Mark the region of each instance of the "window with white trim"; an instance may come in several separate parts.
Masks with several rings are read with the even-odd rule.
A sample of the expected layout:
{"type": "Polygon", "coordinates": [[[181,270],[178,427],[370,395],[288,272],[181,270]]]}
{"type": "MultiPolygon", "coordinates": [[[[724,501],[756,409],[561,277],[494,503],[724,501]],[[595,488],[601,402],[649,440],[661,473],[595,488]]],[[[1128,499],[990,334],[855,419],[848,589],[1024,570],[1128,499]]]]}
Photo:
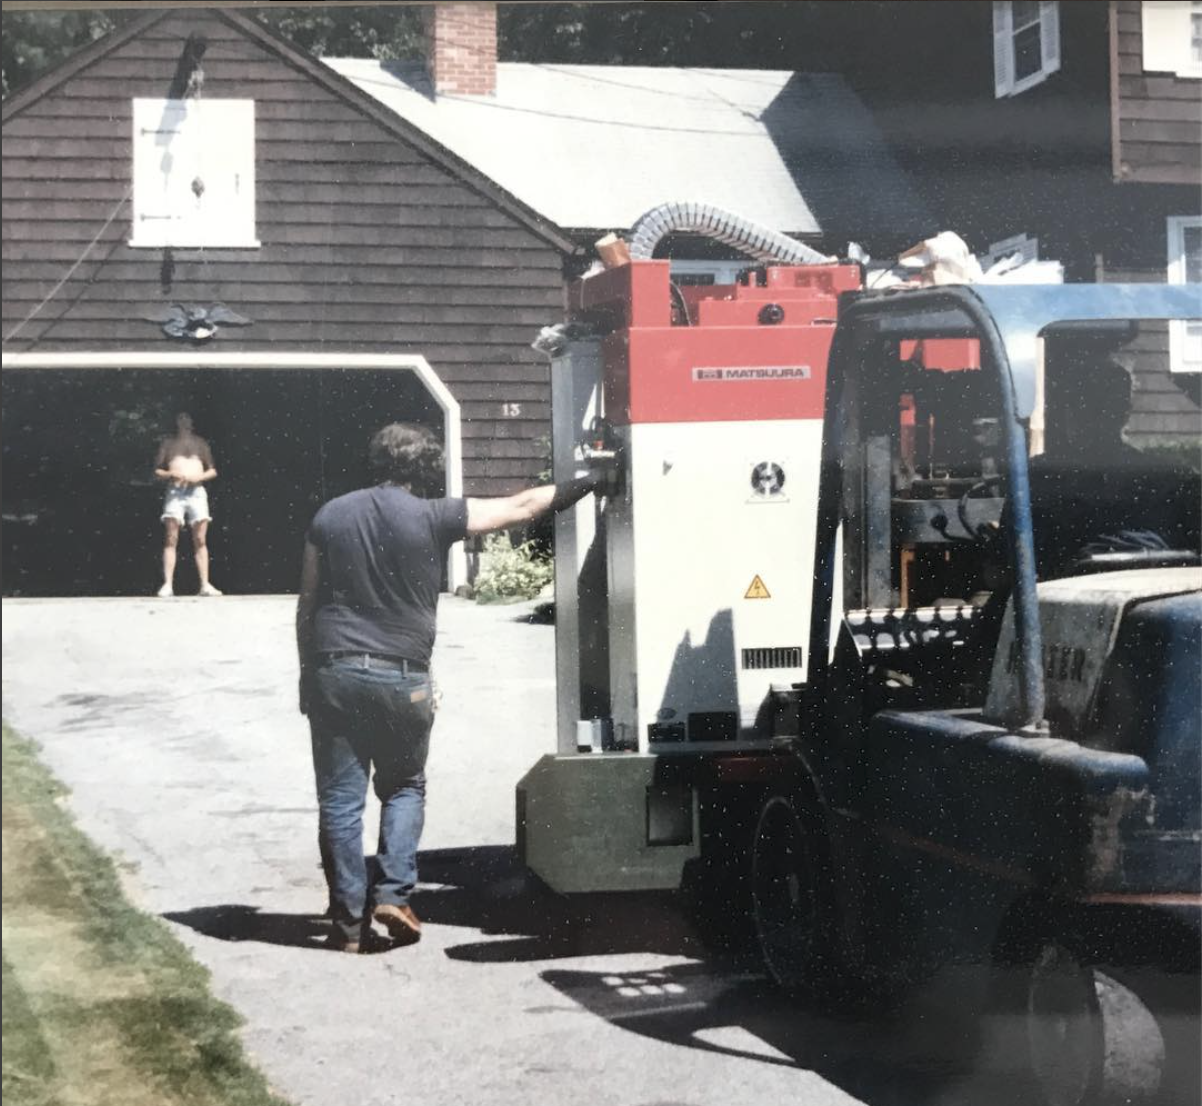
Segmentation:
{"type": "Polygon", "coordinates": [[[993,0],[993,15],[995,98],[1001,98],[1016,95],[1042,82],[1060,69],[1059,3],[1055,0],[993,0]]]}
{"type": "Polygon", "coordinates": [[[256,247],[255,204],[255,101],[202,98],[175,100],[133,99],[133,217],[131,247],[256,247]]]}
{"type": "MultiPolygon", "coordinates": [[[[1168,265],[1167,278],[1169,284],[1202,283],[1202,216],[1180,216],[1167,218],[1168,265]]],[[[1170,366],[1173,371],[1202,371],[1202,322],[1181,320],[1170,323],[1170,366]]]]}
{"type": "Polygon", "coordinates": [[[1202,0],[1145,0],[1141,5],[1142,63],[1144,71],[1168,73],[1184,78],[1202,78],[1202,0]]]}

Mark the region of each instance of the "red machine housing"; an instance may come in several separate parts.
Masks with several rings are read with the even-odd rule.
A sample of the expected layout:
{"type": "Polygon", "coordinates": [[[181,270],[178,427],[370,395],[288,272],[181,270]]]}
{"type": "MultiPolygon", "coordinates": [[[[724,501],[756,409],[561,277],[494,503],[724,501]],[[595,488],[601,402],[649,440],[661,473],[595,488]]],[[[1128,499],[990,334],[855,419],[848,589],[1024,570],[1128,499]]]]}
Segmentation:
{"type": "Polygon", "coordinates": [[[577,281],[568,290],[571,316],[602,330],[605,365],[605,412],[614,425],[822,418],[828,356],[836,320],[838,295],[861,288],[860,266],[851,263],[767,268],[764,284],[689,286],[673,289],[668,260],[636,261],[577,281]]]}

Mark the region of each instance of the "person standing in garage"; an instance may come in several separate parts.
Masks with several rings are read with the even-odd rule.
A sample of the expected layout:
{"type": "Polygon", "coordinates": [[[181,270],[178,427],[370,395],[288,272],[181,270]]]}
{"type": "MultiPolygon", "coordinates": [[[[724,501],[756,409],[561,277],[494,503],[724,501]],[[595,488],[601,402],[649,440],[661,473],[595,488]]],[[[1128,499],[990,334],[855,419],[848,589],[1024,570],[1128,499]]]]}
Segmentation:
{"type": "Polygon", "coordinates": [[[592,477],[528,489],[511,496],[490,499],[424,498],[420,493],[435,485],[442,471],[442,447],[432,432],[419,425],[394,423],[372,437],[368,455],[377,484],[331,500],[316,513],[305,540],[296,625],[300,670],[300,710],[309,717],[319,804],[319,845],[330,896],[331,947],[348,952],[365,951],[373,919],[387,930],[396,946],[419,940],[422,926],[408,901],[417,881],[417,851],[424,820],[427,757],[434,710],[430,666],[443,568],[450,546],[468,536],[515,527],[572,505],[598,486],[592,477]],[[374,877],[369,881],[362,843],[362,822],[369,776],[374,767],[374,788],[382,807],[374,877]]]}
{"type": "Polygon", "coordinates": [[[176,433],[162,440],[155,462],[155,476],[168,484],[161,516],[165,529],[162,556],[163,583],[157,594],[161,599],[174,596],[174,577],[180,531],[185,524],[191,528],[195,561],[200,584],[199,595],[209,597],[223,595],[209,580],[210,567],[207,534],[211,517],[205,484],[217,476],[210,445],[194,433],[192,419],[187,413],[177,415],[176,433]]]}

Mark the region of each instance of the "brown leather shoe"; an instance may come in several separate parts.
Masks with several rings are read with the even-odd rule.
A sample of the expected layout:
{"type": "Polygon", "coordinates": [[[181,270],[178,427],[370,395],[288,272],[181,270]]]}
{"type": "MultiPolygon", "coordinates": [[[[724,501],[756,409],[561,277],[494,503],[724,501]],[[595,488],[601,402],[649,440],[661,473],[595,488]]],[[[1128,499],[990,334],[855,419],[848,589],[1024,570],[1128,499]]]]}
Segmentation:
{"type": "Polygon", "coordinates": [[[376,954],[386,952],[394,946],[391,942],[369,930],[364,932],[359,941],[347,940],[338,934],[332,934],[326,939],[325,947],[334,951],[355,954],[376,954]]]}
{"type": "Polygon", "coordinates": [[[421,923],[411,907],[407,905],[381,904],[376,906],[373,912],[374,920],[386,928],[396,946],[415,944],[421,938],[421,923]]]}

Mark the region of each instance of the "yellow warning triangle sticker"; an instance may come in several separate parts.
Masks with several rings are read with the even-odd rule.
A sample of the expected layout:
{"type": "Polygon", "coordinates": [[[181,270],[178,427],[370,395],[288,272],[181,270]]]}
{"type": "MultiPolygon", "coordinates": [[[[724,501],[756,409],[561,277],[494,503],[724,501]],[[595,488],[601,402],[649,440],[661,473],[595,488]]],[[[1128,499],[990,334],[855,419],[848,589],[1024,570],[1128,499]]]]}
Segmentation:
{"type": "Polygon", "coordinates": [[[754,578],[744,596],[745,599],[765,599],[772,597],[758,573],[754,578]]]}

